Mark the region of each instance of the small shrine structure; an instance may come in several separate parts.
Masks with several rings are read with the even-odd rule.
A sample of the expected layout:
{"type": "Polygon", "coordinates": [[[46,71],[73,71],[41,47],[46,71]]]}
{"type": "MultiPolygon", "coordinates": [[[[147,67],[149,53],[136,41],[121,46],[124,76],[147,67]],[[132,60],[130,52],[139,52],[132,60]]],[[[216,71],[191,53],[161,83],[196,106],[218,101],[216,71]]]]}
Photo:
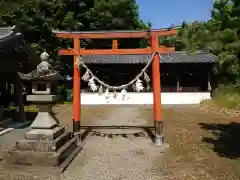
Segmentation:
{"type": "Polygon", "coordinates": [[[1,79],[0,84],[0,119],[1,121],[1,116],[3,112],[3,108],[6,108],[11,102],[15,102],[17,107],[17,121],[25,121],[26,119],[24,111],[24,94],[25,92],[24,85],[19,77],[18,72],[27,73],[31,72],[40,62],[40,58],[26,42],[22,33],[17,31],[14,26],[12,27],[0,27],[0,75],[1,79]]]}

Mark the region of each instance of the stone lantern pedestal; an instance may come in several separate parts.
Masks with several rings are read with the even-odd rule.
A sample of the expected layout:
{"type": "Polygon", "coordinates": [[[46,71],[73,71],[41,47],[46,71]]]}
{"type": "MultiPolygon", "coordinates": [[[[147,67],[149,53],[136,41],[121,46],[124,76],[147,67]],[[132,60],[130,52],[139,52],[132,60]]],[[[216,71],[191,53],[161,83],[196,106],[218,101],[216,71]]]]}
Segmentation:
{"type": "MultiPolygon", "coordinates": [[[[9,150],[6,154],[4,158],[4,162],[3,167],[8,168],[14,167],[14,169],[18,168],[20,170],[25,171],[27,168],[27,171],[48,171],[51,173],[61,173],[81,149],[79,138],[78,136],[72,136],[72,133],[66,132],[65,127],[59,125],[56,119],[53,115],[52,111],[52,107],[55,103],[61,99],[60,95],[56,93],[57,79],[58,81],[60,76],[56,73],[51,72],[50,75],[38,76],[34,78],[32,76],[32,94],[27,96],[27,101],[28,101],[34,104],[39,108],[39,112],[37,116],[31,125],[31,129],[25,133],[24,139],[17,141],[13,149],[9,150]]],[[[29,75],[21,74],[21,78],[29,80],[29,75]]]]}
{"type": "MultiPolygon", "coordinates": [[[[35,119],[31,125],[32,130],[31,130],[25,134],[25,138],[28,140],[41,140],[45,139],[52,140],[60,134],[64,132],[64,127],[59,126],[56,119],[54,118],[52,110],[52,106],[58,101],[62,98],[59,94],[55,94],[53,93],[57,93],[53,90],[56,89],[54,85],[57,85],[47,81],[38,81],[33,83],[32,88],[32,95],[28,95],[27,97],[27,101],[31,102],[36,105],[39,110],[38,114],[35,119]]],[[[18,142],[18,146],[22,146],[22,144],[18,142]]],[[[25,145],[24,142],[23,145],[25,145]]]]}

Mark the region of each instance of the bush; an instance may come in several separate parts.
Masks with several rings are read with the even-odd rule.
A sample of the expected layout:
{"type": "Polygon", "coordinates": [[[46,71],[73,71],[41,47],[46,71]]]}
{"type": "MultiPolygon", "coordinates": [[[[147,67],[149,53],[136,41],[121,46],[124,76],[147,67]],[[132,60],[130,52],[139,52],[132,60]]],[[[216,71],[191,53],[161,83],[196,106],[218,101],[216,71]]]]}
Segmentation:
{"type": "Polygon", "coordinates": [[[72,89],[68,89],[63,85],[59,85],[57,89],[58,90],[58,94],[59,92],[62,96],[64,100],[64,101],[71,102],[73,101],[73,90],[72,89]]]}
{"type": "Polygon", "coordinates": [[[73,101],[73,90],[71,89],[67,89],[65,90],[66,94],[66,101],[71,102],[73,101]]]}
{"type": "MultiPolygon", "coordinates": [[[[24,106],[24,112],[26,112],[33,113],[38,112],[38,108],[34,105],[27,105],[29,106],[24,106]]],[[[8,109],[8,111],[12,112],[10,111],[16,111],[16,106],[9,106],[8,109]]]]}
{"type": "Polygon", "coordinates": [[[30,105],[28,106],[24,106],[24,111],[27,112],[32,112],[33,113],[38,112],[38,108],[34,105],[30,105]]]}
{"type": "Polygon", "coordinates": [[[240,109],[240,87],[234,86],[222,86],[218,88],[213,92],[213,98],[210,100],[203,101],[202,103],[214,104],[220,107],[231,109],[240,109]]]}

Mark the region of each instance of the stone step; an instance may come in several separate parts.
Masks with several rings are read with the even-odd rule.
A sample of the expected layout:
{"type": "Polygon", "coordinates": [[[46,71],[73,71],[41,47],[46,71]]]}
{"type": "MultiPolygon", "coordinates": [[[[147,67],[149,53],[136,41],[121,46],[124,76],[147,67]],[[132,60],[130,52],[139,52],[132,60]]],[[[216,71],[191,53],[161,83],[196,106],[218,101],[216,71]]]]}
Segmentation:
{"type": "Polygon", "coordinates": [[[39,140],[37,141],[46,140],[52,141],[54,140],[60,136],[65,132],[65,127],[59,126],[56,127],[52,129],[33,129],[26,133],[25,135],[25,139],[28,140],[39,140]]]}
{"type": "Polygon", "coordinates": [[[52,141],[48,140],[29,140],[23,139],[25,140],[21,140],[18,142],[16,142],[15,148],[18,150],[27,151],[31,151],[48,152],[55,152],[58,150],[66,143],[71,139],[71,134],[69,133],[64,133],[61,135],[56,139],[52,141]]]}
{"type": "MultiPolygon", "coordinates": [[[[62,159],[62,163],[58,166],[44,166],[40,164],[34,164],[34,166],[26,165],[21,165],[6,163],[6,159],[2,164],[0,160],[0,172],[16,173],[21,172],[30,173],[39,176],[44,176],[42,175],[50,176],[54,176],[54,175],[58,176],[64,172],[64,171],[72,161],[75,158],[82,148],[82,145],[78,145],[74,150],[74,145],[70,146],[70,149],[74,151],[66,152],[65,150],[65,155],[67,155],[65,159],[62,159]]],[[[77,141],[77,137],[75,137],[76,139],[77,141]]]]}
{"type": "Polygon", "coordinates": [[[79,145],[78,139],[76,135],[75,137],[70,140],[58,150],[59,156],[59,164],[62,164],[68,157],[68,156],[72,154],[73,151],[74,153],[74,151],[79,145]]]}
{"type": "Polygon", "coordinates": [[[60,167],[61,163],[69,157],[74,151],[74,150],[78,148],[78,139],[77,137],[73,137],[56,152],[47,152],[27,151],[23,151],[15,149],[13,150],[9,150],[4,158],[4,163],[7,164],[15,165],[24,166],[53,167],[60,167]]]}

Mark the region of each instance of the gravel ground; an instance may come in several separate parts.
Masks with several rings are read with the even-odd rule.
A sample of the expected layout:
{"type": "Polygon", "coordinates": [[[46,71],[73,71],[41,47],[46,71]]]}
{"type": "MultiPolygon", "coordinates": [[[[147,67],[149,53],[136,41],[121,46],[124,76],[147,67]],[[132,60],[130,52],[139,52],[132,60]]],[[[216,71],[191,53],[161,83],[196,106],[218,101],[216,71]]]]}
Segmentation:
{"type": "MultiPolygon", "coordinates": [[[[28,174],[17,175],[0,172],[0,179],[31,180],[55,179],[66,180],[109,180],[126,180],[130,179],[139,180],[145,179],[152,180],[230,180],[240,179],[240,154],[235,154],[234,158],[225,152],[224,156],[220,154],[218,149],[215,147],[220,145],[210,141],[204,141],[204,138],[211,138],[214,140],[220,140],[225,144],[239,138],[227,139],[221,140],[220,128],[215,131],[212,129],[203,129],[212,124],[220,124],[227,125],[232,122],[239,123],[236,119],[227,118],[215,115],[210,115],[205,112],[201,111],[196,107],[188,106],[169,106],[164,108],[163,112],[165,124],[165,129],[166,141],[171,146],[164,153],[161,148],[155,146],[145,131],[138,129],[93,129],[84,141],[84,145],[82,150],[60,177],[40,176],[28,174]]],[[[84,106],[82,112],[82,120],[81,124],[85,126],[89,125],[94,126],[122,126],[126,125],[139,126],[149,126],[153,125],[153,112],[151,106],[106,106],[102,107],[90,106],[84,106]]],[[[69,105],[62,105],[54,108],[56,115],[60,120],[60,124],[64,124],[71,131],[71,117],[72,107],[69,105]]],[[[238,146],[227,146],[230,153],[230,148],[237,150],[238,146]]]]}
{"type": "Polygon", "coordinates": [[[139,180],[152,179],[157,179],[152,172],[151,174],[151,168],[156,157],[161,155],[159,149],[154,146],[151,141],[147,138],[141,137],[128,139],[120,136],[110,138],[106,137],[92,137],[88,138],[83,150],[70,166],[64,174],[62,179],[77,180],[77,179],[88,180],[97,179],[101,180],[114,179],[118,180],[122,179],[129,180],[135,179],[139,180]]]}

